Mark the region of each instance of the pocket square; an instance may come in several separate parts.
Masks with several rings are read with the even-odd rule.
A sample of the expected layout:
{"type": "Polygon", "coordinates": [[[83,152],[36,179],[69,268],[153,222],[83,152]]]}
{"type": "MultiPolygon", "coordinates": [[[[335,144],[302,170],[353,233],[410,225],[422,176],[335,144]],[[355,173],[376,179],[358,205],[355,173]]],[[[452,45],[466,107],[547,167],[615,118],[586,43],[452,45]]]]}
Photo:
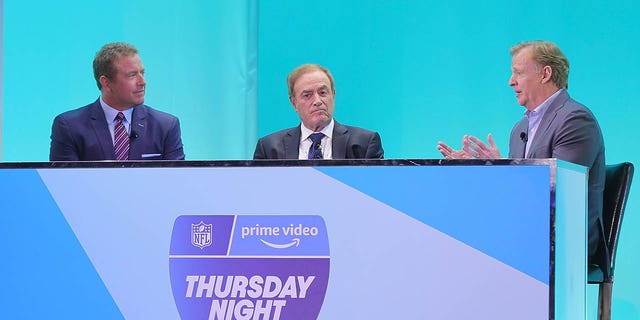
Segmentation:
{"type": "Polygon", "coordinates": [[[159,157],[163,154],[157,153],[153,153],[155,154],[141,154],[141,158],[143,159],[148,158],[154,158],[159,157]]]}

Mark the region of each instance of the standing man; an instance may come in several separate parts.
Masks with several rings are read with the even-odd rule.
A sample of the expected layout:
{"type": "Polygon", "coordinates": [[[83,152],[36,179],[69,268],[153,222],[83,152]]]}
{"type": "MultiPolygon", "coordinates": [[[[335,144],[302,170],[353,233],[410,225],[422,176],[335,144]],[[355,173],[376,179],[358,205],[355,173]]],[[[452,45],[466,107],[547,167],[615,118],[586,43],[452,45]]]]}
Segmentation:
{"type": "MultiPolygon", "coordinates": [[[[514,125],[510,137],[509,158],[556,158],[581,165],[589,168],[588,191],[588,249],[589,263],[598,264],[605,262],[608,256],[606,247],[602,246],[600,240],[603,235],[602,208],[605,177],[605,149],[601,130],[593,114],[588,108],[571,98],[567,91],[568,85],[569,61],[555,44],[547,41],[531,41],[518,44],[511,48],[512,60],[512,75],[508,84],[514,89],[518,103],[526,108],[525,117],[514,125]]],[[[500,153],[490,133],[487,144],[472,136],[463,136],[463,150],[454,150],[441,141],[436,147],[446,159],[465,158],[501,158],[500,153]]]]}
{"type": "Polygon", "coordinates": [[[276,132],[259,139],[254,154],[254,159],[382,159],[384,154],[379,134],[362,128],[343,125],[333,119],[335,91],[334,80],[328,69],[316,64],[303,64],[292,71],[287,78],[290,102],[301,120],[301,124],[295,127],[276,132]]]}
{"type": "Polygon", "coordinates": [[[175,116],[156,110],[143,104],[146,86],[144,75],[145,70],[136,48],[128,43],[110,43],[103,46],[97,53],[93,62],[94,77],[101,94],[97,101],[81,108],[60,114],[53,121],[49,161],[88,161],[111,160],[184,160],[184,156],[179,121],[175,116]]]}

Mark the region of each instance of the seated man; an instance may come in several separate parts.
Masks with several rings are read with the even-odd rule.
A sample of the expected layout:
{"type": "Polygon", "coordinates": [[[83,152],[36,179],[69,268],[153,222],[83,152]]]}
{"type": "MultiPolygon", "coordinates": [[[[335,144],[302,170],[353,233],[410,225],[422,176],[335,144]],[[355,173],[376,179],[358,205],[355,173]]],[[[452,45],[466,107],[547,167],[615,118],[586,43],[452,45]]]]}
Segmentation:
{"type": "Polygon", "coordinates": [[[334,81],[330,71],[323,67],[315,64],[304,64],[293,70],[287,78],[290,102],[302,121],[299,126],[276,132],[259,139],[254,154],[254,159],[382,159],[384,154],[379,134],[362,128],[343,125],[333,119],[335,91],[334,81]]]}
{"type": "Polygon", "coordinates": [[[93,60],[94,76],[101,94],[98,100],[81,108],[60,114],[54,120],[52,129],[49,161],[87,161],[110,160],[184,160],[179,120],[175,116],[155,110],[143,104],[146,84],[142,62],[135,47],[125,43],[110,43],[102,47],[93,60]]]}
{"type": "MultiPolygon", "coordinates": [[[[515,124],[511,132],[509,158],[556,158],[581,165],[589,168],[588,187],[588,251],[589,263],[600,264],[607,261],[607,249],[600,240],[603,236],[602,212],[605,177],[605,150],[601,130],[595,118],[589,109],[571,98],[567,92],[568,84],[569,61],[554,43],[544,41],[532,41],[518,44],[511,48],[512,60],[512,74],[509,83],[514,89],[518,103],[526,108],[525,117],[515,124]]],[[[471,158],[502,158],[491,134],[488,134],[488,145],[473,136],[463,136],[463,150],[455,150],[440,141],[437,148],[446,159],[471,158]]]]}

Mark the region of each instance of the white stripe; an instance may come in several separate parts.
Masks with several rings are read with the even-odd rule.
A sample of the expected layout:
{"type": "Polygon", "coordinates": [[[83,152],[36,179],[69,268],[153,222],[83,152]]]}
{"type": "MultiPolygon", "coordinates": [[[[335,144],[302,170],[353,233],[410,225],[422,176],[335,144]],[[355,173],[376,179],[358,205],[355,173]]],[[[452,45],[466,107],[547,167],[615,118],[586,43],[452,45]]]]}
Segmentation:
{"type": "Polygon", "coordinates": [[[254,256],[234,256],[212,255],[169,255],[169,258],[189,258],[212,259],[217,259],[221,258],[236,259],[260,258],[301,258],[305,259],[322,258],[330,258],[330,256],[272,256],[262,256],[258,255],[254,256]]]}
{"type": "Polygon", "coordinates": [[[236,221],[237,219],[237,215],[234,215],[232,227],[231,234],[229,241],[228,247],[227,248],[226,255],[229,255],[231,246],[233,240],[233,236],[235,228],[236,221]]]}
{"type": "Polygon", "coordinates": [[[115,152],[116,150],[116,154],[120,153],[121,151],[121,150],[125,149],[129,149],[127,148],[129,147],[124,144],[120,144],[122,145],[116,147],[115,152]]]}
{"type": "Polygon", "coordinates": [[[124,126],[121,119],[118,120],[115,126],[114,139],[114,152],[117,160],[126,160],[128,157],[128,153],[130,149],[127,139],[128,135],[124,126]]]}

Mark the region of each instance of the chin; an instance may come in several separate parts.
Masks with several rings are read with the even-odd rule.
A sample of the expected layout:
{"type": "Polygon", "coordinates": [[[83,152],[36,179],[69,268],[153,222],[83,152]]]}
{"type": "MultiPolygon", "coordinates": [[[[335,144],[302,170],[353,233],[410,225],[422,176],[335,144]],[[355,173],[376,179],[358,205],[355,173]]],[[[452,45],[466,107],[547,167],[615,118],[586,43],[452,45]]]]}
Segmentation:
{"type": "Polygon", "coordinates": [[[322,126],[323,126],[329,123],[330,120],[331,119],[325,116],[320,117],[316,118],[314,122],[319,125],[322,126]]]}

